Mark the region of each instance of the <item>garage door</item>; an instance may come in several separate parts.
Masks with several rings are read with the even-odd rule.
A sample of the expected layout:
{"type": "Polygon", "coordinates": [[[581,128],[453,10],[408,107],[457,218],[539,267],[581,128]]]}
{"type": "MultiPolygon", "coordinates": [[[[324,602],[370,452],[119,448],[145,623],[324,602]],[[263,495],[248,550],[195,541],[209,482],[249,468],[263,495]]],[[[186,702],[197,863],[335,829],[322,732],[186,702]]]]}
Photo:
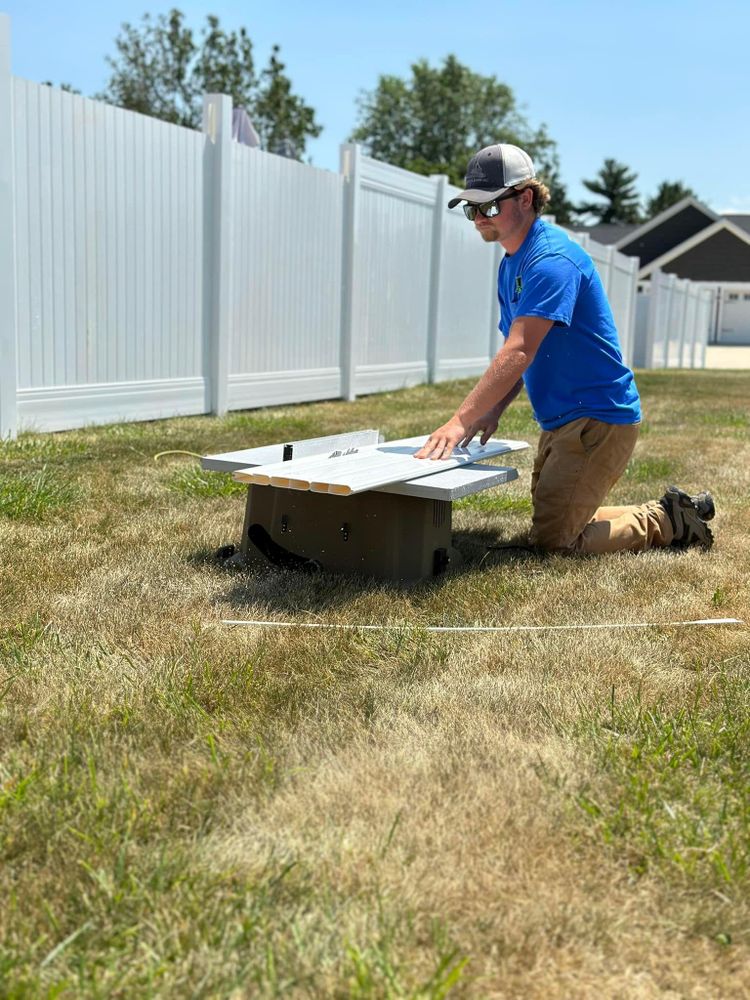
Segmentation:
{"type": "Polygon", "coordinates": [[[719,328],[717,342],[721,344],[745,344],[750,345],[750,286],[742,288],[722,289],[722,298],[719,316],[719,328]]]}

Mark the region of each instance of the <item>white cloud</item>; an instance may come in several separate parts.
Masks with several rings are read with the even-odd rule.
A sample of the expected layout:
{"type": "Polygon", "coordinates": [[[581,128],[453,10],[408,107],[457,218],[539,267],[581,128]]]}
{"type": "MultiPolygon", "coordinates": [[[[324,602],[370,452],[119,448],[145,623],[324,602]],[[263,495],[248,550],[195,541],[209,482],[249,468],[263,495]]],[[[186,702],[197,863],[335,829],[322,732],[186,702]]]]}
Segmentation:
{"type": "Polygon", "coordinates": [[[724,206],[718,210],[720,214],[735,214],[750,213],[750,194],[744,195],[734,195],[729,198],[728,202],[724,202],[724,206]]]}

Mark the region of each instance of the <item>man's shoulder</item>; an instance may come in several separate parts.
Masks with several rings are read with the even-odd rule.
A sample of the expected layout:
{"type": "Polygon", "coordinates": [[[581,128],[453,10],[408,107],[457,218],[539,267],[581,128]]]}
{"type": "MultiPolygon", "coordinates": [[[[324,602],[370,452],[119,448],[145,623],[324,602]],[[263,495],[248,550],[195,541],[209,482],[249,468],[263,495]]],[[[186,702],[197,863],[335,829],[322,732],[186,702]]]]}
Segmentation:
{"type": "Polygon", "coordinates": [[[531,266],[547,261],[561,264],[566,261],[585,273],[594,265],[590,255],[563,230],[559,227],[542,219],[538,219],[533,231],[526,263],[531,266]]]}

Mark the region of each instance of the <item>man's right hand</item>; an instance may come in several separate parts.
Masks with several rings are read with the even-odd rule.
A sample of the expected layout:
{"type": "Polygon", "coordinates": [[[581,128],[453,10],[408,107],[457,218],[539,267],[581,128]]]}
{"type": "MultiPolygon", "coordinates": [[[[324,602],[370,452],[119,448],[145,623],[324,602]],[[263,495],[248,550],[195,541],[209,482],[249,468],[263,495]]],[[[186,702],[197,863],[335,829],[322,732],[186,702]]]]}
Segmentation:
{"type": "Polygon", "coordinates": [[[432,460],[449,459],[453,452],[454,447],[459,446],[466,437],[468,432],[468,427],[460,419],[458,415],[454,415],[448,422],[431,434],[422,448],[415,453],[414,458],[425,459],[429,458],[432,460]]]}

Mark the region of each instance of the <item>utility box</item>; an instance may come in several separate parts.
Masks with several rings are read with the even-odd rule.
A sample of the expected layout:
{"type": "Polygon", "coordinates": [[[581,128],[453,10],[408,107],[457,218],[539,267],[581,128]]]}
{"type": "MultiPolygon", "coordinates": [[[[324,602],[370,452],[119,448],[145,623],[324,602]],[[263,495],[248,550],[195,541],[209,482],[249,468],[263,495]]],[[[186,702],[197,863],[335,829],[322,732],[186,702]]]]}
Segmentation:
{"type": "Polygon", "coordinates": [[[446,570],[459,556],[452,547],[452,511],[450,501],[369,491],[344,497],[263,486],[250,486],[240,549],[247,564],[265,564],[269,561],[292,568],[316,568],[345,573],[355,572],[380,578],[412,580],[434,576],[446,570]]]}

